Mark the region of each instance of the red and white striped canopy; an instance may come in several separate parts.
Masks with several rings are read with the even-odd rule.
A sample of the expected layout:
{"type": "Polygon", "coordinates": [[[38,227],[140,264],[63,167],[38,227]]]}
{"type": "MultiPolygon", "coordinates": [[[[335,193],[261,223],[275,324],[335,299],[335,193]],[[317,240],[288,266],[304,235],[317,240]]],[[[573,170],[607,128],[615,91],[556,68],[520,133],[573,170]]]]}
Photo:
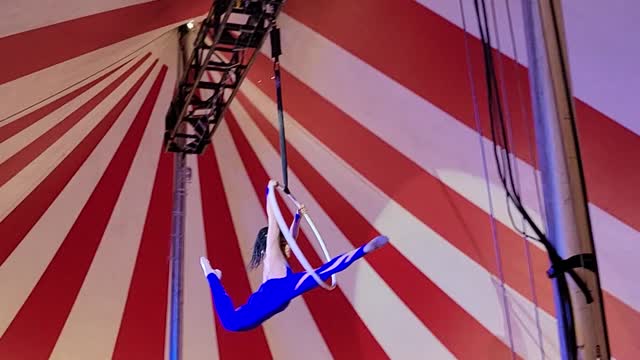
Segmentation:
{"type": "MultiPolygon", "coordinates": [[[[392,244],[338,274],[339,287],[331,292],[317,289],[293,301],[286,311],[247,333],[228,333],[218,323],[198,260],[204,254],[223,272],[223,283],[238,306],[261,284],[261,272],[246,270],[257,230],[266,224],[264,189],[269,179],[281,177],[275,96],[268,43],[259,56],[204,155],[187,157],[192,176],[187,186],[183,339],[183,359],[512,359],[557,359],[559,355],[551,282],[544,274],[549,264],[543,247],[521,237],[509,219],[504,193],[492,161],[488,161],[489,188],[484,176],[481,152],[491,153],[481,49],[471,0],[463,1],[469,33],[464,33],[458,1],[421,0],[317,1],[288,0],[279,21],[283,38],[283,83],[290,188],[309,210],[333,255],[348,251],[382,232],[390,237],[392,244]],[[478,134],[470,87],[477,91],[482,129],[478,134]],[[474,84],[469,83],[464,36],[469,43],[474,84]]],[[[164,118],[175,89],[179,54],[176,26],[206,13],[211,1],[162,0],[56,1],[24,0],[0,6],[0,219],[0,359],[167,359],[170,242],[174,155],[163,151],[164,118]]],[[[639,44],[627,39],[639,31],[640,5],[594,1],[565,3],[565,17],[580,136],[612,352],[616,359],[640,359],[640,289],[636,280],[640,250],[640,123],[637,118],[639,44]]],[[[500,46],[499,66],[504,79],[522,197],[538,223],[543,225],[535,179],[536,163],[520,2],[494,1],[500,46]],[[512,46],[507,10],[511,12],[516,48],[512,46]]],[[[320,264],[322,252],[305,226],[299,243],[313,265],[320,264]]],[[[282,209],[289,218],[294,207],[282,201],[282,209]]],[[[302,269],[292,258],[294,270],[302,269]]]]}

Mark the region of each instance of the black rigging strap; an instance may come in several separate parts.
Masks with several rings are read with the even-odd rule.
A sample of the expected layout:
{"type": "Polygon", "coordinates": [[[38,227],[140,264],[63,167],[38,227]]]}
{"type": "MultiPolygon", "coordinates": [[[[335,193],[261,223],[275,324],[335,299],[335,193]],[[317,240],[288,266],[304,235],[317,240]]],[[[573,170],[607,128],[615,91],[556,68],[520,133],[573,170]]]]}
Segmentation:
{"type": "Polygon", "coordinates": [[[280,34],[280,29],[274,24],[270,32],[271,48],[271,52],[274,65],[274,70],[276,90],[276,95],[278,114],[279,125],[280,145],[281,161],[282,165],[283,181],[284,192],[288,194],[290,193],[288,186],[288,169],[285,132],[283,104],[282,100],[280,68],[279,57],[282,53],[281,49],[280,34]]]}

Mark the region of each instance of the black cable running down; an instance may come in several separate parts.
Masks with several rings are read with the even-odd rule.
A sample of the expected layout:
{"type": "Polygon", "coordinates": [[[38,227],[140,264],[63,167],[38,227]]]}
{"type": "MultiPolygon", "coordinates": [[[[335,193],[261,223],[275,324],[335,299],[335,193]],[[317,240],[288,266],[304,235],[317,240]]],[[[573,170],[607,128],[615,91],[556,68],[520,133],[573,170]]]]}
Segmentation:
{"type": "MultiPolygon", "coordinates": [[[[559,255],[546,236],[534,222],[524,207],[514,181],[510,158],[510,152],[498,86],[492,54],[492,50],[485,0],[474,0],[475,10],[482,42],[485,67],[489,116],[494,154],[500,179],[509,199],[510,199],[537,236],[538,240],[544,245],[548,253],[550,261],[554,269],[562,269],[563,260],[559,255]],[[503,150],[499,152],[498,145],[502,145],[503,150]],[[482,7],[482,17],[480,9],[480,3],[482,7]]],[[[563,307],[560,320],[564,330],[563,336],[570,351],[570,358],[574,360],[577,356],[577,344],[570,293],[566,277],[561,270],[557,278],[557,286],[560,298],[566,299],[559,305],[563,307]]],[[[588,288],[582,279],[571,269],[563,269],[563,271],[569,274],[584,294],[588,304],[593,301],[588,288]]]]}
{"type": "Polygon", "coordinates": [[[276,92],[278,114],[280,143],[281,161],[283,178],[284,193],[289,194],[290,192],[288,186],[288,167],[286,147],[283,104],[281,89],[281,79],[279,57],[282,53],[281,49],[280,34],[279,28],[274,24],[270,32],[271,48],[272,57],[274,64],[274,69],[276,92]]]}

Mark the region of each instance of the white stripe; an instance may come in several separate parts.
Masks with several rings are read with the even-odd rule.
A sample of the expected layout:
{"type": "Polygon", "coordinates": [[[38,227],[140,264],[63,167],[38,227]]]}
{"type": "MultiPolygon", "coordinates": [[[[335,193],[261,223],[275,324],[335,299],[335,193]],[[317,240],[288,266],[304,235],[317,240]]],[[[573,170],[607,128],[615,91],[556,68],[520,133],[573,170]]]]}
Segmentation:
{"type": "Polygon", "coordinates": [[[74,99],[21,131],[0,144],[0,164],[30,144],[39,137],[61,122],[68,116],[87,102],[105,88],[127,70],[132,67],[137,59],[135,59],[125,66],[74,99]]]}
{"type": "MultiPolygon", "coordinates": [[[[412,359],[418,354],[428,354],[435,359],[449,359],[454,357],[448,350],[394,292],[368,263],[365,258],[351,265],[351,268],[338,274],[337,278],[339,287],[379,344],[390,357],[396,359],[412,359]]],[[[289,170],[289,182],[291,189],[295,189],[295,197],[306,206],[323,237],[332,256],[351,251],[354,247],[308,191],[293,170],[289,170]]],[[[278,178],[280,169],[278,155],[238,102],[233,102],[231,108],[252,147],[271,178],[278,178]]],[[[313,239],[314,233],[303,223],[301,229],[309,239],[313,239]]],[[[321,246],[314,241],[310,241],[318,255],[322,256],[321,246]]],[[[287,132],[289,140],[298,136],[295,132],[291,135],[287,132]]],[[[289,211],[295,211],[294,205],[288,202],[289,211]]],[[[368,239],[354,239],[363,243],[368,239]]]]}
{"type": "MultiPolygon", "coordinates": [[[[281,15],[279,22],[283,29],[283,41],[293,44],[305,44],[305,52],[291,51],[281,59],[284,67],[303,82],[394,148],[431,174],[437,177],[474,204],[488,211],[488,202],[486,191],[468,183],[465,179],[450,175],[454,173],[483,179],[482,164],[479,150],[477,133],[459,122],[443,111],[408,90],[368,65],[289,17],[281,15]],[[330,61],[333,65],[330,72],[316,71],[330,61]],[[394,126],[388,125],[391,118],[394,126]]],[[[597,249],[606,247],[607,256],[599,260],[603,287],[623,301],[640,310],[640,296],[631,294],[639,294],[629,270],[635,268],[635,254],[640,253],[640,232],[633,230],[604,210],[591,211],[597,249]]],[[[532,167],[518,160],[517,165],[521,182],[521,196],[533,214],[539,213],[532,167]]],[[[493,191],[496,218],[507,227],[513,228],[507,215],[504,195],[493,191]]],[[[489,160],[488,164],[492,182],[497,188],[501,187],[494,161],[489,160]]],[[[492,159],[492,144],[485,138],[484,147],[487,155],[492,159]]],[[[249,95],[255,94],[246,81],[244,87],[249,95]]],[[[520,225],[520,216],[514,211],[515,221],[520,225]]],[[[596,205],[590,203],[590,209],[597,209],[596,205]]]]}
{"type": "Polygon", "coordinates": [[[184,274],[183,317],[183,338],[182,353],[184,359],[219,359],[215,322],[212,308],[212,303],[208,285],[200,266],[199,260],[201,256],[209,256],[214,254],[207,254],[203,214],[198,162],[196,156],[189,156],[186,163],[191,170],[191,181],[187,186],[185,232],[184,274]]]}
{"type": "MultiPolygon", "coordinates": [[[[249,179],[249,175],[242,166],[242,161],[224,121],[217,131],[215,145],[217,160],[219,164],[224,187],[232,218],[233,223],[245,264],[249,263],[253,242],[258,229],[267,223],[263,209],[249,179]]],[[[303,298],[299,297],[291,301],[287,309],[263,323],[265,333],[272,355],[276,359],[326,359],[333,358],[303,298]]],[[[257,290],[262,282],[261,268],[248,274],[253,291],[257,290]]],[[[224,254],[212,254],[211,263],[215,268],[216,256],[224,256],[224,254]]],[[[244,271],[240,266],[233,269],[222,269],[224,281],[224,271],[244,271]]],[[[237,307],[247,299],[233,299],[237,307]]]]}
{"type": "MultiPolygon", "coordinates": [[[[637,267],[632,258],[640,252],[639,232],[613,217],[590,202],[589,207],[591,219],[597,219],[597,226],[593,226],[594,235],[600,275],[602,287],[620,300],[640,312],[640,287],[631,285],[636,282],[632,275],[637,267]]],[[[488,213],[489,211],[488,197],[486,195],[486,183],[484,179],[461,171],[443,170],[438,172],[440,180],[488,213]]],[[[491,192],[494,199],[493,206],[495,215],[498,221],[513,229],[512,225],[508,217],[506,202],[506,193],[501,185],[491,184],[491,192]]],[[[512,207],[512,213],[519,228],[522,223],[516,209],[512,207]]],[[[528,208],[529,214],[540,224],[538,213],[528,208]]],[[[529,242],[546,252],[541,244],[535,240],[529,242]]],[[[532,235],[532,231],[527,232],[532,235]]]]}
{"type": "MultiPolygon", "coordinates": [[[[150,121],[146,129],[128,175],[120,192],[117,202],[80,290],[51,355],[51,359],[106,359],[111,357],[117,337],[132,278],[153,186],[153,179],[149,179],[149,170],[155,168],[158,162],[161,138],[161,125],[159,121],[150,121]]],[[[123,118],[134,119],[160,69],[157,65],[128,106],[123,118]]]]}
{"type": "MultiPolygon", "coordinates": [[[[465,255],[438,234],[385,194],[328,149],[299,125],[295,118],[287,114],[287,139],[335,189],[355,207],[380,233],[388,235],[392,243],[405,257],[472,316],[491,332],[508,344],[508,339],[499,285],[499,281],[483,267],[465,255]]],[[[534,321],[533,304],[511,288],[507,288],[509,300],[513,302],[512,306],[525,313],[520,315],[521,320],[517,322],[512,321],[516,349],[520,354],[533,356],[538,353],[536,325],[534,321]]],[[[276,119],[272,110],[275,105],[270,99],[245,82],[244,88],[248,97],[268,119],[276,119]]],[[[543,334],[555,334],[556,323],[554,318],[540,310],[543,334]]],[[[555,336],[545,346],[546,353],[552,354],[558,353],[555,336]]],[[[271,120],[271,124],[275,126],[275,120],[271,120]]]]}
{"type": "MultiPolygon", "coordinates": [[[[91,82],[125,62],[120,61],[109,66],[101,70],[98,70],[93,74],[81,80],[77,78],[74,80],[78,83],[71,82],[66,89],[63,88],[57,89],[44,88],[48,91],[44,98],[39,101],[32,101],[27,104],[17,104],[13,107],[9,109],[4,108],[0,110],[0,124],[0,128],[61,98],[81,87],[91,82]]],[[[0,85],[0,94],[10,95],[15,88],[26,87],[26,82],[22,78],[0,85]]],[[[60,74],[53,72],[48,76],[60,76],[60,74]]],[[[131,57],[138,57],[140,54],[135,53],[131,57]]],[[[37,91],[38,87],[30,87],[37,91]]],[[[40,91],[45,90],[40,88],[40,91]]],[[[129,64],[125,66],[131,66],[129,64]]],[[[46,71],[46,69],[41,71],[46,71]]]]}
{"type": "MultiPolygon", "coordinates": [[[[5,293],[0,299],[0,334],[4,333],[12,320],[48,266],[95,187],[130,125],[132,120],[131,112],[136,109],[128,109],[114,124],[60,194],[12,253],[0,267],[0,283],[11,291],[5,293]]],[[[5,199],[9,198],[8,194],[21,194],[24,190],[18,191],[20,183],[40,173],[42,178],[48,174],[43,174],[43,167],[54,166],[78,143],[83,139],[96,122],[100,121],[105,114],[141,74],[138,72],[109,98],[88,115],[89,117],[71,131],[17,176],[0,189],[0,196],[3,200],[2,206],[6,206],[5,199]]]]}
{"type": "Polygon", "coordinates": [[[102,121],[104,117],[126,93],[149,67],[154,59],[150,58],[128,78],[114,91],[53,144],[0,188],[0,220],[4,219],[21,201],[25,199],[32,190],[52,172],[55,168],[90,132],[94,127],[102,121]]]}
{"type": "MultiPolygon", "coordinates": [[[[59,94],[55,94],[70,86],[79,87],[75,83],[87,77],[92,77],[82,83],[89,82],[107,71],[122,63],[132,56],[143,55],[152,50],[153,44],[135,52],[141,47],[167,31],[176,27],[172,24],[122,41],[38,71],[31,73],[20,78],[0,85],[0,99],[3,99],[3,105],[0,109],[0,119],[4,119],[9,116],[28,107],[38,104],[26,111],[32,111],[43,106],[72,91],[72,88],[59,94]]],[[[1,120],[0,125],[3,125],[24,115],[22,112],[5,120],[1,120]]]]}

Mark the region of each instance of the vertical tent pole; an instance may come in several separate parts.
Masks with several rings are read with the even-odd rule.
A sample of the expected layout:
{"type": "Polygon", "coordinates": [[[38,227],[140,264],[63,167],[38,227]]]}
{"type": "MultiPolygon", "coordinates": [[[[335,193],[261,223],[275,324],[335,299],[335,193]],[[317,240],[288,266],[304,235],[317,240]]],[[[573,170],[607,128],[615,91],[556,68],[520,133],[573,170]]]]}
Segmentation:
{"type": "Polygon", "coordinates": [[[577,135],[576,121],[562,16],[561,2],[557,0],[523,0],[523,10],[528,56],[529,73],[539,164],[544,194],[547,236],[564,262],[562,267],[573,267],[578,276],[584,280],[593,299],[589,304],[584,295],[569,278],[569,295],[560,290],[558,276],[564,276],[563,269],[553,268],[554,298],[558,323],[561,359],[610,359],[610,353],[602,297],[586,195],[586,190],[577,135]],[[573,318],[573,329],[567,329],[562,319],[568,315],[573,318]]]}
{"type": "Polygon", "coordinates": [[[169,360],[181,360],[182,328],[183,266],[184,244],[185,203],[186,197],[185,179],[186,173],[186,155],[181,153],[175,153],[174,180],[174,186],[172,220],[171,253],[171,280],[170,313],[169,360]]]}
{"type": "MultiPolygon", "coordinates": [[[[170,299],[169,342],[169,360],[180,360],[182,356],[182,351],[183,287],[183,272],[185,219],[186,215],[185,209],[187,192],[186,191],[186,180],[189,170],[186,164],[186,154],[178,152],[174,154],[174,173],[172,223],[170,249],[170,299]]],[[[186,70],[188,55],[193,51],[193,40],[198,31],[190,31],[183,25],[178,30],[180,55],[178,61],[183,66],[178,66],[178,79],[186,70]]],[[[184,146],[184,139],[179,139],[180,146],[184,146]]],[[[182,124],[184,130],[185,124],[182,124]]]]}

